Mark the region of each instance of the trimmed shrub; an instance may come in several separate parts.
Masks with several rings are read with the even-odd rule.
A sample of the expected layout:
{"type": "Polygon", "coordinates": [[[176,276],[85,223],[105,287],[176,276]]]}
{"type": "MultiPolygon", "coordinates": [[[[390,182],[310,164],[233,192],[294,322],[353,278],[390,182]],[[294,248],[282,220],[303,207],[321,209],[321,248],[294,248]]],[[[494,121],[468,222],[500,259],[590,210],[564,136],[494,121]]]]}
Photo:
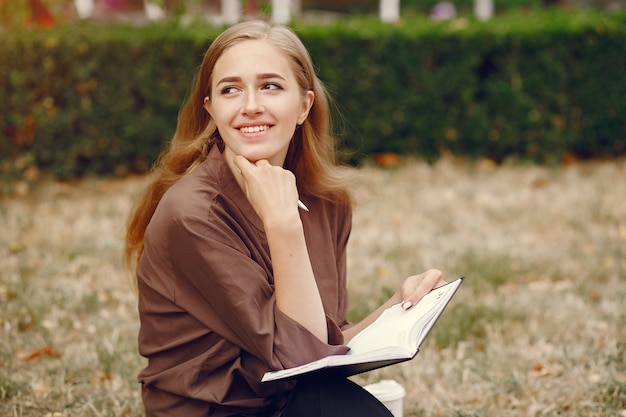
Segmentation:
{"type": "Polygon", "coordinates": [[[36,165],[61,177],[145,170],[161,147],[169,140],[175,127],[177,112],[194,71],[199,64],[208,38],[163,27],[130,28],[120,27],[79,26],[51,31],[10,34],[0,55],[0,68],[7,72],[2,90],[8,99],[0,103],[0,111],[9,117],[0,124],[0,131],[8,135],[9,149],[2,149],[3,155],[14,158],[28,154],[36,165]]]}
{"type": "MultiPolygon", "coordinates": [[[[567,152],[581,157],[611,156],[626,153],[626,15],[617,14],[552,11],[539,13],[505,15],[484,23],[462,18],[446,22],[432,22],[425,18],[409,17],[394,25],[383,24],[372,18],[353,18],[322,26],[297,21],[293,26],[311,52],[320,74],[338,104],[341,122],[337,131],[344,160],[355,163],[378,152],[414,154],[431,160],[446,152],[471,157],[488,157],[498,161],[513,158],[544,162],[559,161],[567,152]]],[[[175,131],[177,114],[205,50],[220,29],[206,26],[152,25],[139,27],[81,24],[44,31],[10,31],[0,38],[0,139],[0,175],[17,175],[30,164],[61,178],[144,172],[175,131]]]]}

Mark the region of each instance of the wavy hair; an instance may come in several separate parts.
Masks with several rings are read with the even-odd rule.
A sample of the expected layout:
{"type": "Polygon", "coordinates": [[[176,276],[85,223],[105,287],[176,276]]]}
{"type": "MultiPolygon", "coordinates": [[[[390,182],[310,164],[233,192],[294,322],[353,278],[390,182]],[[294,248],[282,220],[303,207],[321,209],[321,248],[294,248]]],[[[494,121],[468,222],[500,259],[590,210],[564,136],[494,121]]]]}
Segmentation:
{"type": "Polygon", "coordinates": [[[288,57],[302,94],[311,89],[315,95],[314,102],[304,123],[296,129],[285,160],[284,168],[292,171],[296,178],[300,192],[346,205],[350,204],[350,197],[345,184],[345,179],[336,163],[335,141],[331,133],[330,99],[324,86],[316,75],[310,55],[296,34],[287,27],[270,25],[262,21],[247,21],[232,26],[220,34],[211,44],[205,54],[201,65],[193,81],[191,92],[180,110],[175,134],[168,148],[160,154],[153,168],[151,181],[139,198],[130,216],[126,234],[124,258],[133,271],[143,251],[145,231],[164,193],[174,184],[205,160],[211,147],[216,145],[223,151],[224,145],[219,135],[214,121],[204,107],[204,97],[211,97],[212,74],[216,63],[225,50],[245,40],[265,40],[284,53],[288,57]]]}

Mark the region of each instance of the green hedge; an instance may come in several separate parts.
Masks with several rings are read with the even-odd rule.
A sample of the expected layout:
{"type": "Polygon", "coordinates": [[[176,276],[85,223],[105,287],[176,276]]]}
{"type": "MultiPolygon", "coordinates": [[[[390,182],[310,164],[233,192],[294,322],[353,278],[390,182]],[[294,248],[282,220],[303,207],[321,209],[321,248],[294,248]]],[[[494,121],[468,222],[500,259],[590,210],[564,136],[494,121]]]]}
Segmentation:
{"type": "Polygon", "coordinates": [[[7,134],[9,141],[3,140],[0,152],[18,162],[18,169],[31,163],[58,176],[65,178],[89,174],[107,174],[113,172],[144,171],[158,151],[171,137],[176,121],[177,113],[195,69],[199,64],[208,38],[172,28],[152,27],[137,28],[121,27],[79,26],[44,32],[12,33],[1,41],[5,45],[0,51],[0,81],[6,100],[0,101],[0,112],[8,117],[0,122],[0,132],[7,134]],[[29,128],[34,118],[34,132],[29,128]]]}
{"type": "MultiPolygon", "coordinates": [[[[339,132],[344,158],[354,163],[377,152],[411,153],[433,160],[444,152],[474,157],[530,159],[539,162],[559,160],[566,152],[582,157],[609,156],[626,153],[626,16],[622,14],[551,12],[500,16],[486,23],[462,19],[437,24],[419,16],[389,26],[364,17],[322,26],[299,22],[293,24],[312,54],[321,74],[337,102],[343,117],[339,132]]],[[[101,26],[88,24],[45,31],[10,31],[0,36],[0,136],[0,175],[17,175],[29,165],[66,179],[89,174],[103,175],[145,171],[173,134],[177,113],[208,43],[220,30],[204,26],[184,27],[164,24],[141,27],[101,26]]]]}
{"type": "Polygon", "coordinates": [[[485,156],[498,160],[510,157],[525,158],[542,162],[560,159],[565,152],[583,157],[610,156],[626,152],[626,21],[624,15],[597,15],[553,11],[549,13],[500,17],[485,23],[460,20],[437,25],[405,22],[401,25],[369,28],[365,25],[336,27],[330,35],[327,29],[317,28],[317,38],[307,31],[311,51],[320,64],[322,78],[333,87],[351,123],[347,132],[347,148],[367,154],[390,151],[435,157],[446,150],[460,155],[485,156]]]}

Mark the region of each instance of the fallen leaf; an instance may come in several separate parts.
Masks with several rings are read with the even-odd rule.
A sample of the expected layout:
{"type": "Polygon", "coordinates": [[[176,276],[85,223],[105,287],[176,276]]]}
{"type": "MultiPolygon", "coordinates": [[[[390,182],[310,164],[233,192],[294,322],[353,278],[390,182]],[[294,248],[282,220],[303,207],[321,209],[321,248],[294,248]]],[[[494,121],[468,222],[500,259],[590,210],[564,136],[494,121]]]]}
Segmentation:
{"type": "Polygon", "coordinates": [[[400,155],[393,153],[381,153],[374,155],[373,159],[374,159],[375,163],[383,167],[396,167],[400,166],[402,162],[402,158],[400,155]]]}
{"type": "Polygon", "coordinates": [[[589,298],[590,296],[591,300],[597,302],[601,300],[601,294],[596,290],[591,290],[589,293],[589,298]]]}
{"type": "Polygon", "coordinates": [[[17,356],[19,360],[24,361],[30,361],[35,359],[41,356],[47,356],[55,358],[59,358],[61,355],[57,352],[53,350],[51,346],[47,345],[46,347],[30,350],[31,351],[19,350],[17,352],[17,356]]]}
{"type": "Polygon", "coordinates": [[[4,301],[4,302],[12,300],[16,298],[18,294],[14,291],[10,289],[5,285],[0,285],[0,301],[4,301]]]}

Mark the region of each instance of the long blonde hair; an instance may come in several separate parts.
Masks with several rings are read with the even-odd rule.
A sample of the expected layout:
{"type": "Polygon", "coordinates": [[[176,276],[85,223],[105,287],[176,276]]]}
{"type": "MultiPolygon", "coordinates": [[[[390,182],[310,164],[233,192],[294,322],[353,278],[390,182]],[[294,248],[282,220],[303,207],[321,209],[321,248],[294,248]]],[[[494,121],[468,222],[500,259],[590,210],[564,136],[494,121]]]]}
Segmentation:
{"type": "Polygon", "coordinates": [[[350,198],[342,175],[336,164],[335,144],[331,131],[329,97],[325,88],[316,75],[310,55],[296,34],[286,27],[270,25],[262,21],[247,21],[232,26],[220,34],[211,44],[206,52],[201,66],[193,82],[191,93],[182,107],[178,117],[177,129],[169,147],[161,153],[154,167],[152,180],[140,197],[130,217],[126,235],[124,259],[133,270],[143,251],[145,230],[163,195],[170,187],[204,161],[211,147],[215,144],[223,150],[223,145],[214,121],[203,106],[204,97],[211,97],[211,83],[214,66],[224,51],[235,44],[247,40],[266,40],[281,51],[289,58],[297,81],[303,93],[309,90],[313,91],[315,100],[306,120],[295,132],[286,157],[284,168],[290,170],[295,174],[300,192],[346,205],[350,204],[350,198]]]}

